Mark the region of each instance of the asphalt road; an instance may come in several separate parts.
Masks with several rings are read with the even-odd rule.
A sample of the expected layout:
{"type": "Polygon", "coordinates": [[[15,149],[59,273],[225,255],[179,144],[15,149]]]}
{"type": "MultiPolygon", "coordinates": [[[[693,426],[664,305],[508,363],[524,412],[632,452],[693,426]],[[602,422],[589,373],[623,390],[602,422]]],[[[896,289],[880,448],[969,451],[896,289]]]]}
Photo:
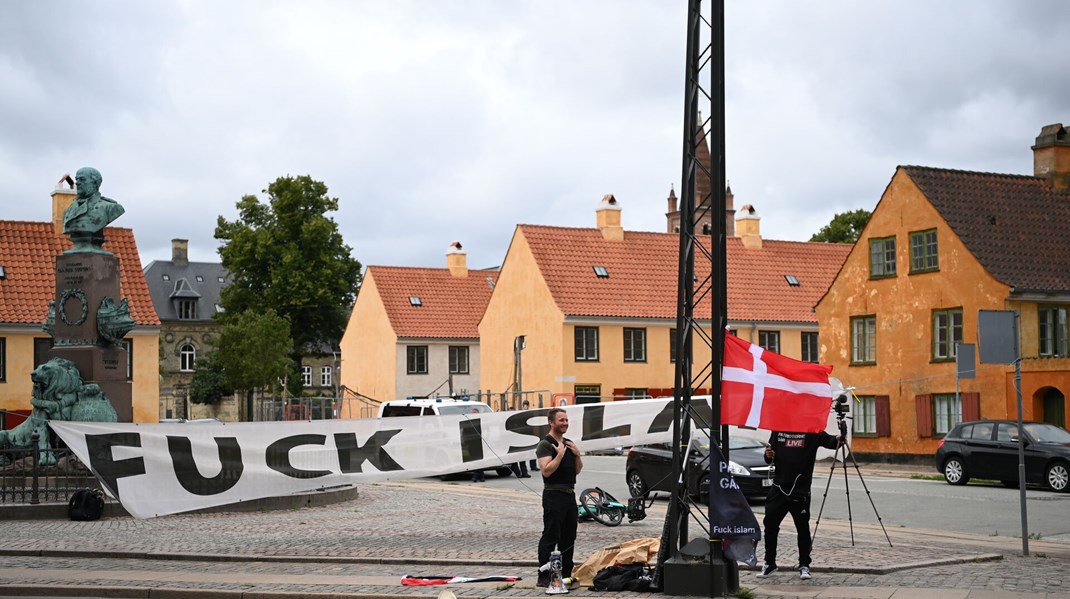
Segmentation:
{"type": "MultiPolygon", "coordinates": [[[[906,527],[994,536],[1021,537],[1021,516],[1018,490],[995,485],[972,484],[954,487],[941,480],[912,480],[908,475],[892,477],[867,474],[863,466],[862,479],[850,464],[846,481],[842,467],[837,467],[829,485],[830,462],[822,462],[815,468],[812,507],[815,520],[824,503],[823,518],[848,520],[848,497],[850,501],[850,517],[854,522],[876,525],[883,522],[885,528],[906,527]]],[[[1070,494],[1038,489],[1027,489],[1028,531],[1033,538],[1070,543],[1070,494]]],[[[585,466],[576,489],[599,486],[623,501],[629,496],[624,480],[625,456],[584,456],[585,466]]],[[[512,489],[519,493],[541,494],[541,480],[536,472],[532,478],[518,479],[514,477],[502,478],[488,473],[487,487],[512,489]]],[[[761,501],[751,505],[757,513],[765,513],[761,501]]],[[[470,484],[465,477],[442,484],[470,484]]],[[[929,472],[922,468],[923,473],[938,476],[935,469],[929,472]]]]}

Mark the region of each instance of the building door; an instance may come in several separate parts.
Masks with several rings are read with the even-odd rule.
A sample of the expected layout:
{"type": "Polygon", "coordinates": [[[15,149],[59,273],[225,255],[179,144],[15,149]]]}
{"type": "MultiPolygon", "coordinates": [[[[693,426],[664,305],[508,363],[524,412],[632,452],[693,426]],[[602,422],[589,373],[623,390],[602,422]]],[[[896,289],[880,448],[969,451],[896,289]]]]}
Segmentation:
{"type": "Polygon", "coordinates": [[[1062,392],[1054,388],[1049,388],[1045,393],[1043,400],[1043,422],[1053,424],[1061,427],[1065,427],[1065,398],[1062,392]]]}

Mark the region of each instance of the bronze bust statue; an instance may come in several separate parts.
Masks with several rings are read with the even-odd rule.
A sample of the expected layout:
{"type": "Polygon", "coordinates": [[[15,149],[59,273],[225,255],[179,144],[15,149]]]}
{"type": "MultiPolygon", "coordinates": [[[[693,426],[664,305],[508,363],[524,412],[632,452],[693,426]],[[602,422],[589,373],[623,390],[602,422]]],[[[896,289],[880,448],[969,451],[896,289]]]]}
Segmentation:
{"type": "Polygon", "coordinates": [[[77,200],[67,208],[63,215],[64,225],[64,233],[69,235],[75,246],[68,252],[102,252],[101,246],[104,242],[102,230],[125,212],[123,206],[114,200],[101,196],[99,190],[102,180],[101,172],[91,167],[83,167],[77,171],[75,178],[77,193],[77,200]]]}

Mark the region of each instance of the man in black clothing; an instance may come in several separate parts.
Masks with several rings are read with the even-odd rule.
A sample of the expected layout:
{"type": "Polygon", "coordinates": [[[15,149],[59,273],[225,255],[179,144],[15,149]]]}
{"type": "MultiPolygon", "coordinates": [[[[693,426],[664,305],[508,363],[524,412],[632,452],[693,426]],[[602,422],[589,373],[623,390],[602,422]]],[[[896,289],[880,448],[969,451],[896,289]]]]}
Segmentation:
{"type": "MultiPolygon", "coordinates": [[[[547,414],[550,433],[540,441],[536,448],[536,455],[544,483],[542,498],[544,527],[538,546],[539,565],[547,564],[555,548],[562,553],[562,577],[571,577],[574,564],[573,560],[578,518],[577,504],[574,490],[577,474],[582,470],[583,464],[578,448],[572,441],[563,437],[569,426],[568,415],[562,408],[553,408],[547,414]]],[[[549,585],[549,572],[539,571],[538,586],[549,585]]]]}
{"type": "Polygon", "coordinates": [[[836,449],[842,443],[842,439],[824,432],[814,433],[791,433],[772,431],[765,453],[765,461],[775,465],[773,484],[768,494],[764,518],[765,536],[765,564],[758,576],[765,578],[778,568],[776,561],[777,541],[780,525],[786,515],[791,513],[797,532],[799,556],[799,570],[801,579],[810,579],[811,541],[809,528],[812,476],[818,448],[836,449]]]}

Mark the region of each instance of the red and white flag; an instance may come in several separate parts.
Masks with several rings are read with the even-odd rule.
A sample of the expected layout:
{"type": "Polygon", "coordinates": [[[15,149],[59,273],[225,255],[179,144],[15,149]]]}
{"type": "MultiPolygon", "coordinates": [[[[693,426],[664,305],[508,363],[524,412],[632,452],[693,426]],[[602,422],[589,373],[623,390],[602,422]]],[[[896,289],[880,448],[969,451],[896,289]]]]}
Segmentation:
{"type": "Polygon", "coordinates": [[[828,379],[833,367],[800,361],[769,351],[726,333],[725,338],[722,380],[721,420],[723,424],[752,427],[785,432],[820,432],[826,429],[832,398],[832,390],[828,379]]]}

